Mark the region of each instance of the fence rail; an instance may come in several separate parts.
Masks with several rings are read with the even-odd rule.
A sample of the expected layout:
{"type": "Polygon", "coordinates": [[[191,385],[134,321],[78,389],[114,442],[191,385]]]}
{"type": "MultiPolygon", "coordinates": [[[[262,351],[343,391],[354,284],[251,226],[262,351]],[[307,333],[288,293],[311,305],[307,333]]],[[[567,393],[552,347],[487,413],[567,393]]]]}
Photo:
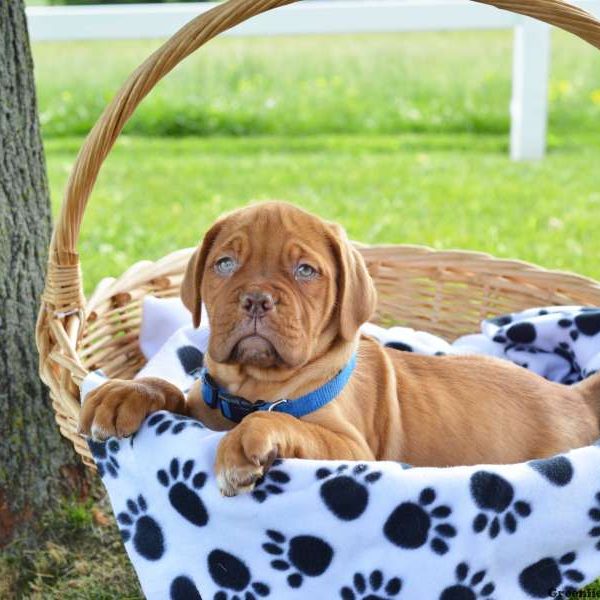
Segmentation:
{"type": "MultiPolygon", "coordinates": [[[[550,64],[550,26],[532,19],[467,0],[313,0],[276,9],[245,22],[224,35],[251,36],[429,31],[514,29],[510,147],[511,157],[516,160],[538,159],[544,156],[546,143],[548,79],[550,64]]],[[[159,38],[169,36],[195,16],[210,9],[214,3],[180,4],[163,4],[29,7],[27,11],[30,34],[34,41],[159,38]]],[[[600,0],[581,0],[576,4],[600,15],[600,0]]]]}

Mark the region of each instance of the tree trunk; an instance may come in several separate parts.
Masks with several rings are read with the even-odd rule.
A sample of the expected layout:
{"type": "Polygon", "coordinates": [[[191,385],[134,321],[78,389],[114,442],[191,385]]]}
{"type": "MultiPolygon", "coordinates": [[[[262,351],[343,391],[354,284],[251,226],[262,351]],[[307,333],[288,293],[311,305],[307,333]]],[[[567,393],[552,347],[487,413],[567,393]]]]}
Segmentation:
{"type": "Polygon", "coordinates": [[[22,535],[41,510],[50,506],[65,478],[78,473],[79,463],[69,445],[61,439],[55,424],[47,391],[38,376],[38,360],[34,336],[35,324],[43,282],[51,224],[49,197],[37,112],[32,60],[28,38],[23,0],[0,0],[0,547],[10,541],[18,530],[22,535]]]}

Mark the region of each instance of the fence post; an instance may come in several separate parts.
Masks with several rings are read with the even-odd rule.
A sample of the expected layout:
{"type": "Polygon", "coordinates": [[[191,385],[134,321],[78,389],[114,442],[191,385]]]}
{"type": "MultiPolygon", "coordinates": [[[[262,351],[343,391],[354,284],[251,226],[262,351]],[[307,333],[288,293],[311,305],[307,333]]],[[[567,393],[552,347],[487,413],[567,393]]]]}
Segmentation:
{"type": "Polygon", "coordinates": [[[546,137],[548,113],[548,85],[550,58],[550,25],[525,17],[515,28],[514,37],[511,113],[510,152],[512,160],[533,160],[543,158],[546,147],[546,137]]]}

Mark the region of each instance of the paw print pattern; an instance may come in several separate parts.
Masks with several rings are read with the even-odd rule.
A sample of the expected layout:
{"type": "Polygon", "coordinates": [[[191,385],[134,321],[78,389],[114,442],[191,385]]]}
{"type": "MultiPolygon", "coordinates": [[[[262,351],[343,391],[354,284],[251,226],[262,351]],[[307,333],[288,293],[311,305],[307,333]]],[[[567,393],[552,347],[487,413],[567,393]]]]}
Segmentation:
{"type": "Polygon", "coordinates": [[[356,519],[362,515],[368,506],[369,496],[367,485],[374,483],[380,479],[382,474],[379,470],[368,472],[367,464],[358,464],[348,472],[348,465],[342,465],[338,467],[331,478],[332,472],[326,468],[319,468],[315,474],[318,479],[327,479],[321,486],[320,491],[321,497],[328,509],[339,519],[348,521],[356,519]]]}
{"type": "MultiPolygon", "coordinates": [[[[563,360],[565,372],[560,378],[560,383],[570,385],[580,381],[585,378],[586,374],[578,360],[575,346],[581,338],[588,338],[597,335],[600,331],[600,310],[596,308],[582,308],[573,316],[572,311],[560,314],[560,311],[539,310],[533,317],[541,316],[556,313],[556,322],[559,330],[556,334],[561,340],[550,349],[546,349],[535,345],[539,338],[544,338],[543,329],[541,336],[537,326],[548,328],[548,324],[523,321],[512,323],[512,317],[491,319],[487,322],[498,326],[492,341],[504,345],[504,352],[510,357],[509,353],[536,354],[551,354],[563,360]]],[[[529,368],[529,363],[518,361],[512,355],[511,360],[517,364],[529,368]]]]}
{"type": "Polygon", "coordinates": [[[148,427],[152,428],[158,437],[166,432],[169,432],[174,435],[181,433],[185,429],[189,427],[204,429],[204,426],[199,422],[193,419],[179,415],[163,412],[158,412],[150,417],[147,422],[148,427]]]}
{"type": "MultiPolygon", "coordinates": [[[[577,327],[570,329],[570,328],[574,325],[574,320],[570,318],[561,318],[557,323],[560,328],[565,329],[569,329],[571,330],[568,332],[571,339],[575,341],[579,338],[580,332],[577,327]]],[[[564,344],[562,345],[568,348],[568,344],[564,344]]]]}
{"type": "Polygon", "coordinates": [[[486,571],[482,570],[475,573],[469,578],[470,566],[465,562],[461,562],[456,568],[455,572],[456,578],[456,583],[444,589],[440,595],[439,600],[475,600],[478,598],[487,598],[491,600],[490,596],[495,591],[495,587],[494,583],[485,581],[486,575],[486,571]]]}
{"type": "Polygon", "coordinates": [[[146,501],[142,495],[139,495],[136,500],[130,499],[126,502],[127,510],[119,513],[117,516],[117,522],[121,525],[120,530],[123,541],[126,542],[132,540],[135,549],[140,555],[148,560],[157,560],[161,558],[165,550],[164,536],[161,527],[155,519],[147,514],[148,507],[146,501]]]}
{"type": "Polygon", "coordinates": [[[516,531],[519,517],[528,517],[532,511],[528,503],[522,500],[514,501],[514,488],[507,480],[497,474],[485,471],[477,471],[472,476],[470,482],[470,489],[473,500],[482,511],[476,515],[473,521],[474,532],[479,533],[487,529],[490,538],[495,539],[503,528],[510,535],[516,531]]]}
{"type": "Polygon", "coordinates": [[[541,475],[548,481],[554,485],[560,487],[566,486],[572,480],[574,473],[574,469],[572,464],[569,459],[564,456],[557,456],[552,458],[529,461],[527,464],[541,475]]]}
{"type": "Polygon", "coordinates": [[[511,314],[505,314],[507,315],[502,315],[494,318],[490,318],[488,321],[493,324],[494,324],[499,327],[502,327],[511,323],[513,319],[511,314]]]}
{"type": "MultiPolygon", "coordinates": [[[[587,337],[591,337],[597,335],[600,331],[600,310],[596,309],[589,310],[584,308],[581,314],[576,315],[574,319],[568,318],[563,318],[558,321],[559,328],[570,329],[569,335],[574,342],[581,336],[579,335],[582,334],[587,337]]],[[[560,346],[567,346],[569,345],[564,343],[560,346]]]]}
{"type": "Polygon", "coordinates": [[[205,506],[198,492],[205,484],[207,477],[206,473],[199,471],[192,476],[194,465],[194,460],[187,460],[181,469],[179,460],[175,458],[171,462],[168,470],[162,469],[157,472],[157,479],[164,487],[169,488],[168,498],[171,504],[176,511],[189,522],[199,527],[207,525],[208,520],[208,514],[205,506]]]}
{"type": "Polygon", "coordinates": [[[204,355],[196,346],[187,345],[178,348],[176,352],[178,358],[185,373],[192,376],[196,375],[202,369],[204,362],[204,355]]]}
{"type": "MultiPolygon", "coordinates": [[[[583,376],[580,365],[578,364],[576,355],[574,351],[570,346],[568,342],[561,342],[554,348],[553,353],[562,358],[569,366],[569,372],[561,378],[560,382],[567,385],[570,385],[582,380],[583,376]]],[[[575,341],[579,334],[577,330],[571,330],[571,338],[575,341]]]]}
{"type": "Polygon", "coordinates": [[[433,488],[428,487],[422,490],[419,496],[418,502],[405,502],[396,507],[387,520],[384,526],[384,534],[388,540],[397,546],[406,549],[417,549],[429,542],[432,550],[439,555],[445,554],[449,551],[448,539],[454,537],[457,533],[455,528],[445,520],[452,514],[451,508],[445,505],[433,506],[437,496],[433,488]],[[434,520],[440,521],[434,525],[434,520]]]}
{"type": "Polygon", "coordinates": [[[391,578],[384,584],[384,577],[382,571],[378,570],[373,570],[367,580],[361,573],[354,574],[352,585],[343,587],[340,591],[341,600],[391,600],[398,595],[402,588],[402,582],[400,578],[396,577],[391,578]]]}
{"type": "Polygon", "coordinates": [[[582,314],[577,315],[574,320],[578,330],[585,336],[594,336],[600,333],[600,309],[589,307],[582,309],[582,314]]]}
{"type": "Polygon", "coordinates": [[[219,549],[212,550],[207,558],[209,573],[214,582],[222,589],[214,595],[213,600],[255,600],[259,597],[267,597],[270,593],[270,589],[265,583],[253,581],[251,573],[246,564],[234,555],[219,549]],[[224,590],[232,590],[231,595],[224,590]]]}
{"type": "Polygon", "coordinates": [[[571,552],[562,556],[558,559],[551,557],[546,557],[527,567],[519,574],[519,583],[522,589],[530,596],[536,598],[548,598],[549,590],[556,589],[561,589],[566,595],[574,593],[577,588],[569,584],[563,586],[563,581],[575,583],[581,583],[585,578],[584,574],[578,570],[573,568],[568,567],[574,563],[576,556],[576,552],[571,552]]]}
{"type": "Polygon", "coordinates": [[[115,439],[110,439],[105,442],[99,442],[89,439],[88,445],[96,464],[100,478],[108,474],[117,479],[120,467],[119,463],[115,455],[120,451],[120,443],[115,439]]]}
{"type": "Polygon", "coordinates": [[[595,548],[600,551],[600,491],[595,496],[597,506],[590,509],[588,514],[590,518],[595,524],[589,531],[589,535],[596,540],[595,548]]]}
{"type": "Polygon", "coordinates": [[[526,322],[520,322],[509,326],[505,331],[506,337],[512,342],[518,344],[530,344],[534,342],[537,336],[536,330],[533,324],[526,322]]]}
{"type": "Polygon", "coordinates": [[[272,467],[267,472],[264,477],[258,480],[255,488],[251,494],[252,498],[258,502],[262,503],[271,495],[278,495],[284,493],[284,486],[290,482],[290,475],[277,467],[280,467],[283,461],[277,458],[273,463],[272,467]]]}
{"type": "Polygon", "coordinates": [[[288,585],[292,588],[298,588],[302,585],[304,576],[317,577],[325,573],[331,563],[334,553],[332,547],[323,539],[309,535],[298,535],[288,540],[282,533],[269,529],[266,533],[270,541],[264,543],[262,547],[267,553],[280,558],[276,558],[271,561],[271,566],[278,571],[293,571],[287,578],[288,585]]]}
{"type": "Polygon", "coordinates": [[[405,343],[398,341],[392,341],[385,344],[385,347],[394,349],[399,351],[408,352],[414,352],[414,351],[413,347],[405,343]]]}
{"type": "Polygon", "coordinates": [[[193,581],[186,576],[179,576],[172,581],[170,588],[170,600],[202,600],[199,592],[193,581]]]}

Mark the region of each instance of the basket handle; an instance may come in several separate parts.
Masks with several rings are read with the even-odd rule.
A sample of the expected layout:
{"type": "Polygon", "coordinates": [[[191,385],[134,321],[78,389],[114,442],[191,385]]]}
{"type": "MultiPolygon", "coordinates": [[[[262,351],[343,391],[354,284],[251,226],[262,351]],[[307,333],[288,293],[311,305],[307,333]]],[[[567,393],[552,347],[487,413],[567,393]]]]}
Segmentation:
{"type": "Polygon", "coordinates": [[[158,82],[190,54],[219,34],[254,16],[274,8],[292,3],[298,0],[227,0],[195,18],[177,32],[139,66],[129,77],[104,111],[88,135],[78,155],[68,180],[60,212],[55,226],[50,245],[46,286],[42,298],[43,304],[50,313],[59,318],[81,312],[85,306],[77,245],[84,211],[101,167],[123,128],[139,104],[158,82]]]}
{"type": "MultiPolygon", "coordinates": [[[[82,146],[68,181],[63,202],[50,245],[48,273],[43,299],[46,308],[58,318],[83,310],[85,303],[79,266],[77,246],[83,214],[100,169],[122,129],[136,108],[154,85],[190,54],[220,33],[254,16],[274,8],[294,3],[299,0],[228,0],[197,17],[177,32],[134,71],[102,114],[82,146]]],[[[588,13],[561,0],[475,0],[475,1],[536,18],[575,34],[600,49],[600,22],[588,13]]]]}

